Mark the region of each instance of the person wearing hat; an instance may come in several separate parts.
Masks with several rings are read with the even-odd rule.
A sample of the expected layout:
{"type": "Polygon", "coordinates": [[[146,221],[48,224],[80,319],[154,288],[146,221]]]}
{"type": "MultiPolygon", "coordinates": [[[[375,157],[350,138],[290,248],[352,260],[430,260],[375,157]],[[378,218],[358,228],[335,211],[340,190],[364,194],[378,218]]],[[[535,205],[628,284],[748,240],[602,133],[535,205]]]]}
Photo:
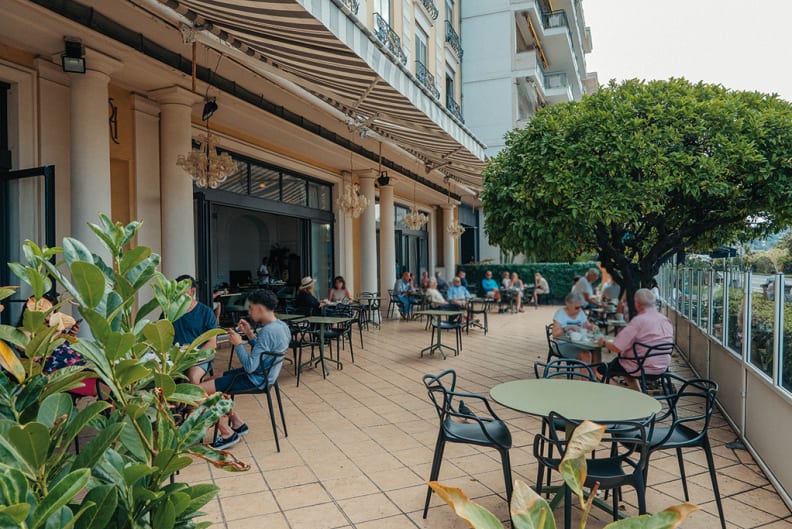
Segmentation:
{"type": "Polygon", "coordinates": [[[310,275],[302,278],[295,300],[295,305],[299,313],[309,316],[321,315],[321,308],[326,305],[326,301],[319,301],[315,296],[315,281],[310,275]]]}
{"type": "MultiPolygon", "coordinates": [[[[183,346],[188,346],[199,336],[207,331],[218,327],[217,320],[215,313],[210,307],[196,300],[196,281],[192,276],[185,274],[175,278],[179,282],[187,280],[190,285],[186,292],[191,298],[190,306],[185,314],[173,322],[174,332],[174,343],[183,346]]],[[[210,368],[211,362],[207,362],[188,368],[186,375],[190,383],[199,384],[210,368]]],[[[217,345],[216,337],[212,337],[198,347],[202,349],[215,349],[217,345]]]]}

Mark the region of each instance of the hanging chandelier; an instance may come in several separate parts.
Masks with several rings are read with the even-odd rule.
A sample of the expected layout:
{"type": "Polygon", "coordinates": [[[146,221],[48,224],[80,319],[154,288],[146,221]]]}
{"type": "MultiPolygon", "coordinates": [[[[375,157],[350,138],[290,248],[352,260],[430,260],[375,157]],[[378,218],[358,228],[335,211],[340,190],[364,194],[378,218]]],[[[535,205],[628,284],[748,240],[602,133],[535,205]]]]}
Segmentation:
{"type": "Polygon", "coordinates": [[[237,164],[228,153],[218,154],[216,149],[217,139],[208,131],[207,134],[198,136],[199,148],[190,151],[187,155],[178,155],[176,164],[188,173],[198,187],[215,189],[232,174],[237,171],[237,164]]]}
{"type": "Polygon", "coordinates": [[[416,185],[414,181],[413,203],[409,211],[402,219],[403,223],[408,229],[417,231],[421,229],[422,226],[428,222],[428,217],[417,209],[416,200],[416,185]]]}
{"type": "Polygon", "coordinates": [[[354,183],[345,185],[343,194],[337,198],[336,203],[339,210],[345,213],[349,213],[354,218],[358,218],[369,205],[369,199],[360,193],[358,184],[354,183]]]}
{"type": "MultiPolygon", "coordinates": [[[[458,238],[465,232],[465,227],[461,225],[456,221],[452,220],[452,221],[446,228],[447,232],[453,237],[458,238]]],[[[451,181],[450,177],[446,177],[448,185],[448,203],[450,206],[451,202],[450,196],[451,194],[451,181]]]]}

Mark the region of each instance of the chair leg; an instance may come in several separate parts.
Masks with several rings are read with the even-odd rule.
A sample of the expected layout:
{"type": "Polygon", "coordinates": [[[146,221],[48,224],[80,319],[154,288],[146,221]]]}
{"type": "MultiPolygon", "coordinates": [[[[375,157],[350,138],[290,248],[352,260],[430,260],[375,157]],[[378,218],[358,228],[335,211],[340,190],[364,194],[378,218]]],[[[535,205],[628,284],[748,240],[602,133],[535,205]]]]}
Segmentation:
{"type": "Polygon", "coordinates": [[[297,387],[299,387],[300,382],[300,378],[302,367],[302,354],[303,348],[301,344],[299,348],[299,353],[297,362],[295,364],[297,383],[297,387]]]}
{"type": "Polygon", "coordinates": [[[645,484],[640,473],[638,473],[637,480],[635,487],[638,501],[639,515],[646,514],[647,510],[646,509],[645,484]]]}
{"type": "Polygon", "coordinates": [[[716,475],[716,471],[710,444],[707,436],[704,439],[703,447],[707,459],[712,485],[713,493],[714,493],[722,528],[722,529],[726,529],[725,519],[716,475]]]}
{"type": "Polygon", "coordinates": [[[572,495],[571,490],[568,485],[564,485],[564,529],[571,529],[571,517],[572,495]]]}
{"type": "Polygon", "coordinates": [[[348,338],[350,349],[351,360],[354,365],[354,355],[352,339],[352,335],[351,328],[347,336],[348,338]]]}
{"type": "Polygon", "coordinates": [[[508,449],[501,449],[500,452],[501,452],[502,468],[504,476],[506,490],[507,500],[507,504],[510,504],[513,490],[513,485],[510,458],[509,454],[508,449]]]}
{"type": "MultiPolygon", "coordinates": [[[[439,475],[440,468],[444,451],[445,443],[442,432],[439,432],[436,444],[429,481],[436,481],[439,475]]],[[[428,487],[426,499],[423,514],[424,520],[427,516],[427,515],[432,493],[433,491],[431,487],[428,487]]]]}
{"type": "Polygon", "coordinates": [[[271,395],[268,387],[266,394],[269,413],[275,439],[277,452],[280,452],[280,449],[278,435],[274,412],[271,395]]]}
{"type": "Polygon", "coordinates": [[[682,482],[685,501],[689,501],[688,489],[686,481],[686,475],[684,465],[684,461],[681,448],[677,448],[676,450],[680,475],[682,482]]]}
{"type": "Polygon", "coordinates": [[[278,383],[276,379],[274,386],[277,401],[281,418],[284,431],[284,437],[288,437],[288,435],[282,401],[278,383]]]}

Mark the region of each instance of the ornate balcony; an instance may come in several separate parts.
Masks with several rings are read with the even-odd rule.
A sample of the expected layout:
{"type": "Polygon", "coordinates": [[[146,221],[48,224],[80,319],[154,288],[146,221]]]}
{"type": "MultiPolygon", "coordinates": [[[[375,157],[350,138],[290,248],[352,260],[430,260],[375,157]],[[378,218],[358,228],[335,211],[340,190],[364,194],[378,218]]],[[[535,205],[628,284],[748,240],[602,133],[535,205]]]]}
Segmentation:
{"type": "Polygon", "coordinates": [[[450,21],[446,20],[445,24],[446,28],[446,41],[454,51],[459,59],[461,60],[463,56],[463,51],[460,38],[450,21]]]}
{"type": "Polygon", "coordinates": [[[456,117],[464,124],[464,119],[462,113],[461,105],[456,102],[451,94],[447,94],[446,99],[446,108],[456,117]]]}
{"type": "Polygon", "coordinates": [[[439,99],[440,93],[436,85],[434,75],[430,73],[422,62],[416,60],[416,77],[432,94],[437,99],[439,99]]]}
{"type": "Polygon", "coordinates": [[[374,12],[374,17],[376,28],[375,34],[380,41],[384,43],[390,52],[405,66],[408,58],[402,49],[400,38],[380,14],[374,12]]]}
{"type": "Polygon", "coordinates": [[[359,4],[358,0],[341,0],[341,2],[352,14],[357,15],[358,13],[359,8],[359,4]]]}
{"type": "Polygon", "coordinates": [[[439,13],[438,9],[432,0],[421,0],[421,4],[430,16],[432,20],[437,20],[439,13]]]}

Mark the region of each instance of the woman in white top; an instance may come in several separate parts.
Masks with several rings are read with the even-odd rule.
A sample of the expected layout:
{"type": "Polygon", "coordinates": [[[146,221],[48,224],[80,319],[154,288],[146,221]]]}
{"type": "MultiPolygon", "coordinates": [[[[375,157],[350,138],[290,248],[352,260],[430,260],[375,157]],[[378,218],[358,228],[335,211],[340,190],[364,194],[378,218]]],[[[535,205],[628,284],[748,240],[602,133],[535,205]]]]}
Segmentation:
{"type": "Polygon", "coordinates": [[[329,301],[334,302],[348,302],[352,297],[346,286],[344,278],[342,276],[338,276],[334,278],[333,286],[330,290],[328,296],[329,301]]]}
{"type": "Polygon", "coordinates": [[[535,281],[534,279],[535,286],[533,294],[532,302],[538,311],[538,304],[539,296],[543,294],[549,294],[550,290],[547,280],[543,277],[541,273],[537,272],[535,274],[535,281]]]}
{"type": "MultiPolygon", "coordinates": [[[[553,317],[553,322],[552,337],[558,339],[569,337],[570,333],[586,330],[594,331],[597,327],[588,321],[586,314],[583,310],[584,298],[579,292],[570,292],[565,299],[565,306],[558,310],[553,317]]],[[[559,343],[559,352],[566,358],[576,358],[587,363],[592,363],[592,355],[590,350],[581,349],[580,347],[567,343],[559,343]]]]}

